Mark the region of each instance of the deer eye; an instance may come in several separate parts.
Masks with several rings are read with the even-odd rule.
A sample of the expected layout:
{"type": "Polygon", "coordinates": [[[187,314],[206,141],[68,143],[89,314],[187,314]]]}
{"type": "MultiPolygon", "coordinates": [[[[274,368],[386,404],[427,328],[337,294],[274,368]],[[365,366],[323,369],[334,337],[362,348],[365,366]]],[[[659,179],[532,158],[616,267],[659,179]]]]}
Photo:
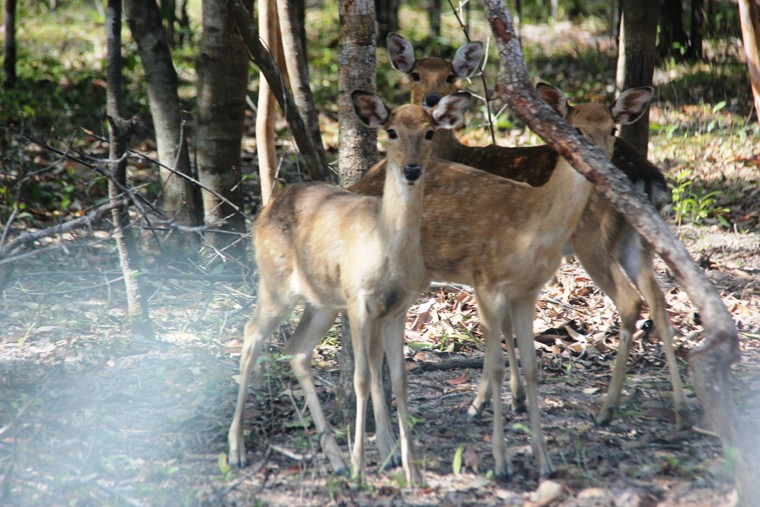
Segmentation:
{"type": "Polygon", "coordinates": [[[388,129],[387,132],[389,139],[397,139],[398,137],[397,132],[393,129],[388,129]]]}
{"type": "Polygon", "coordinates": [[[455,82],[456,78],[456,76],[454,75],[449,75],[446,80],[447,83],[452,84],[455,82]]]}
{"type": "Polygon", "coordinates": [[[432,140],[434,136],[434,131],[432,130],[430,130],[425,133],[425,140],[429,140],[428,141],[432,140]]]}
{"type": "Polygon", "coordinates": [[[417,82],[421,80],[420,74],[416,72],[412,72],[411,75],[413,81],[417,82]]]}
{"type": "Polygon", "coordinates": [[[575,128],[576,132],[581,135],[583,135],[583,133],[581,129],[579,128],[575,128]]]}
{"type": "Polygon", "coordinates": [[[610,135],[614,137],[616,134],[618,130],[616,127],[613,127],[610,132],[610,135]]]}

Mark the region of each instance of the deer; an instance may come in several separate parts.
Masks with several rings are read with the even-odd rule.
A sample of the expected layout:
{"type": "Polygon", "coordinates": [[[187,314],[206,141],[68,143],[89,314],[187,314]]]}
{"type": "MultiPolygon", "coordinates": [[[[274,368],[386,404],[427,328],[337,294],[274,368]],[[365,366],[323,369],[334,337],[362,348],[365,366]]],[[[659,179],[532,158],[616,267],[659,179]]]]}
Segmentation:
{"type": "Polygon", "coordinates": [[[434,131],[458,126],[472,98],[466,91],[450,95],[429,111],[420,106],[405,105],[390,111],[378,96],[354,90],[351,97],[357,116],[366,127],[386,130],[388,143],[381,197],[356,194],[327,183],[302,183],[289,186],[264,208],[253,226],[253,243],[260,276],[257,309],[245,326],[240,365],[240,382],[234,414],[228,436],[230,465],[244,467],[247,463],[243,429],[243,414],[248,392],[248,382],[267,338],[301,300],[304,304],[304,314],[284,350],[305,397],[317,431],[321,437],[321,446],[335,473],[346,474],[346,464],[317,397],[310,362],[313,349],[329,329],[340,311],[348,312],[355,360],[354,384],[357,402],[355,436],[350,466],[352,477],[360,480],[366,475],[365,422],[368,394],[372,397],[376,420],[376,440],[383,463],[391,461],[395,443],[382,387],[381,370],[384,353],[388,361],[399,421],[401,462],[408,484],[422,484],[422,475],[415,460],[407,398],[407,384],[403,353],[405,315],[415,298],[430,284],[423,262],[420,232],[424,182],[430,165],[437,164],[431,158],[434,131]]]}
{"type": "MultiPolygon", "coordinates": [[[[460,164],[445,166],[431,166],[427,172],[421,231],[424,264],[429,278],[468,285],[474,288],[485,346],[483,374],[479,396],[483,396],[483,385],[502,386],[505,368],[500,345],[502,331],[511,343],[513,329],[521,354],[534,456],[541,476],[550,476],[554,469],[546,449],[540,418],[537,387],[538,375],[532,330],[536,302],[541,289],[560,265],[563,249],[581,220],[592,193],[592,185],[563,158],[558,158],[545,185],[533,186],[460,164]]],[[[553,86],[541,84],[536,88],[544,100],[609,157],[613,150],[615,124],[629,124],[639,118],[649,105],[653,91],[650,87],[629,89],[622,93],[611,108],[591,103],[569,107],[563,93],[553,86]]],[[[512,475],[512,465],[506,449],[500,388],[489,389],[493,411],[492,449],[496,475],[507,478],[512,475]]],[[[380,195],[387,163],[380,161],[349,190],[366,195],[380,195]]],[[[514,356],[514,346],[508,348],[510,356],[514,356]]]]}
{"type": "MultiPolygon", "coordinates": [[[[609,425],[620,405],[628,358],[641,309],[641,294],[650,307],[652,318],[661,337],[672,386],[676,425],[680,430],[689,426],[688,404],[683,389],[674,350],[674,332],[667,313],[665,300],[655,278],[652,249],[638,234],[623,216],[605,198],[593,193],[578,225],[570,239],[570,246],[588,275],[614,303],[620,315],[619,345],[606,398],[595,419],[599,425],[609,425]]],[[[495,145],[476,147],[461,144],[452,131],[441,131],[434,136],[434,152],[438,157],[471,166],[507,178],[537,186],[545,185],[555,172],[559,155],[546,145],[514,148],[495,145]]],[[[387,45],[392,66],[411,77],[411,102],[429,107],[442,97],[459,90],[455,81],[471,77],[478,70],[483,51],[482,42],[469,42],[460,47],[451,61],[436,57],[415,58],[413,46],[399,34],[388,35],[387,45]]],[[[667,184],[663,174],[628,142],[616,136],[611,161],[624,171],[637,189],[646,193],[654,206],[659,210],[670,201],[667,184]]],[[[516,366],[516,360],[508,340],[512,408],[517,411],[524,411],[524,392],[516,366]]],[[[476,397],[470,408],[470,415],[480,414],[493,387],[484,376],[476,397]]]]}

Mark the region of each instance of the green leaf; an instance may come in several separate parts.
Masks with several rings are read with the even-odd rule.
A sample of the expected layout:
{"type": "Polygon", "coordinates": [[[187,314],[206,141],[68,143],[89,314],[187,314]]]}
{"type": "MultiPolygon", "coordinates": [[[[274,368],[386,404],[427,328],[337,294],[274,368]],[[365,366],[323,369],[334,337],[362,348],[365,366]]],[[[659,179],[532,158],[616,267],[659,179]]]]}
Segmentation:
{"type": "Polygon", "coordinates": [[[456,475],[460,475],[462,468],[464,446],[460,445],[456,450],[452,465],[453,473],[456,475]]]}

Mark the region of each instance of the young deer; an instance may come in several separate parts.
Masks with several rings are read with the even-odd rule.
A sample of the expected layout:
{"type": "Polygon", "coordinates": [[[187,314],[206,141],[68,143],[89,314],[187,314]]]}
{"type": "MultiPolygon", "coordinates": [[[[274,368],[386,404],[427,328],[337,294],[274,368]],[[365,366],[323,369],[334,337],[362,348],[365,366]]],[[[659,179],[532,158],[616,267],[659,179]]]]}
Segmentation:
{"type": "MultiPolygon", "coordinates": [[[[599,424],[610,423],[620,403],[627,361],[642,301],[635,287],[650,305],[652,316],[661,337],[672,383],[677,427],[682,428],[688,424],[688,406],[682,387],[673,345],[673,331],[666,310],[665,299],[657,284],[652,263],[653,252],[618,211],[600,196],[593,193],[570,242],[577,258],[595,283],[612,299],[620,314],[620,343],[606,399],[596,418],[599,424]]],[[[511,148],[494,145],[482,147],[470,147],[459,142],[452,131],[436,133],[433,153],[440,158],[468,165],[497,175],[538,186],[544,185],[552,175],[559,155],[547,146],[511,148]]],[[[389,34],[387,43],[393,67],[411,76],[412,103],[430,106],[442,97],[458,91],[455,80],[469,77],[477,70],[483,51],[481,42],[471,42],[460,47],[452,61],[431,57],[415,60],[413,46],[398,34],[389,34]]],[[[626,173],[635,186],[645,191],[654,205],[659,209],[670,200],[666,182],[660,171],[626,141],[616,137],[611,161],[626,173]]],[[[510,378],[513,408],[524,411],[524,392],[512,356],[510,356],[510,378]]],[[[471,410],[472,414],[480,412],[492,386],[485,377],[471,410]]]]}
{"type": "MultiPolygon", "coordinates": [[[[483,379],[493,386],[501,386],[505,370],[500,346],[502,330],[511,346],[513,328],[520,348],[526,384],[533,450],[541,475],[549,475],[553,469],[545,448],[538,407],[537,370],[532,331],[536,301],[540,290],[559,266],[564,246],[579,222],[592,192],[592,185],[560,157],[546,183],[538,188],[459,164],[443,166],[431,164],[427,174],[421,231],[424,262],[429,278],[467,284],[474,288],[479,305],[479,313],[486,346],[483,379]]],[[[646,108],[651,97],[651,88],[632,89],[621,94],[611,111],[600,104],[584,104],[569,109],[562,91],[547,85],[539,85],[539,93],[572,125],[609,156],[614,142],[613,130],[616,123],[626,124],[636,120],[646,108]]],[[[493,450],[496,474],[511,475],[511,462],[507,455],[504,435],[500,389],[492,389],[493,418],[493,450]]],[[[381,194],[386,164],[381,162],[372,168],[351,190],[362,194],[375,195],[381,194]]],[[[508,347],[514,365],[514,347],[508,347]]]]}
{"type": "Polygon", "coordinates": [[[361,121],[370,128],[385,128],[389,137],[382,197],[362,196],[334,186],[322,183],[292,185],[265,207],[254,227],[254,247],[260,274],[258,309],[246,325],[240,366],[241,376],[235,412],[229,432],[229,463],[244,467],[246,458],[242,424],[250,374],[262,350],[264,341],[300,300],[305,301],[304,314],[285,351],[305,396],[325,453],[336,472],[344,472],[346,466],[318,400],[309,364],[313,349],[334,322],[338,312],[345,309],[349,315],[356,368],[354,379],[357,400],[356,431],[351,463],[353,476],[363,478],[365,474],[365,417],[369,392],[373,398],[377,425],[377,443],[384,462],[394,450],[394,440],[381,381],[383,353],[387,355],[399,418],[402,464],[408,482],[420,483],[422,478],[414,458],[407,405],[407,385],[403,354],[403,338],[406,311],[416,296],[430,284],[423,265],[420,232],[424,181],[428,170],[434,130],[453,128],[459,124],[472,97],[466,91],[448,96],[429,112],[419,106],[407,105],[390,112],[377,96],[357,91],[352,94],[355,109],[361,121]]]}

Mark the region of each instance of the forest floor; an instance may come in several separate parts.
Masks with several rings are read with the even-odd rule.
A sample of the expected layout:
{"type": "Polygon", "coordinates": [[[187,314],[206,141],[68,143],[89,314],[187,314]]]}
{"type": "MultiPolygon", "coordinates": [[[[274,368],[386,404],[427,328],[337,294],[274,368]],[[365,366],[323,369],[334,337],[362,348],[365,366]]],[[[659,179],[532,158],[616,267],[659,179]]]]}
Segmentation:
{"type": "MultiPolygon", "coordinates": [[[[474,297],[469,289],[442,287],[422,295],[410,312],[407,331],[410,407],[415,418],[414,433],[427,485],[407,488],[396,470],[378,474],[378,456],[371,442],[368,447],[369,477],[362,487],[332,474],[321,452],[300,392],[288,366],[275,354],[297,319],[285,323],[270,342],[271,359],[251,390],[245,418],[251,467],[232,471],[226,464],[227,432],[234,407],[242,328],[255,302],[253,285],[224,278],[188,279],[171,265],[157,263],[147,268],[157,341],[132,336],[125,330],[125,298],[109,233],[96,229],[86,234],[69,234],[41,244],[35,255],[20,262],[0,302],[0,505],[337,505],[401,505],[724,506],[736,502],[730,456],[702,418],[702,409],[690,386],[687,357],[702,339],[699,315],[662,262],[656,261],[657,274],[676,331],[680,373],[686,385],[693,424],[688,430],[675,430],[670,383],[659,338],[644,309],[630,361],[621,412],[607,428],[594,425],[593,416],[604,398],[617,345],[616,309],[588,278],[577,262],[567,262],[539,298],[535,326],[539,359],[541,414],[550,455],[559,472],[549,480],[539,481],[531,452],[527,416],[506,411],[506,431],[516,475],[507,481],[493,479],[490,436],[493,418],[488,410],[476,420],[465,416],[481,375],[478,368],[442,369],[443,360],[479,359],[483,355],[474,297]],[[454,466],[461,448],[462,467],[454,466]]],[[[733,396],[745,417],[760,424],[760,158],[756,150],[758,134],[730,112],[732,105],[675,107],[664,102],[652,110],[653,136],[650,157],[666,171],[680,193],[681,226],[669,216],[674,229],[719,292],[740,331],[741,361],[735,365],[733,396]]],[[[317,387],[328,415],[340,412],[335,405],[338,339],[332,334],[317,349],[313,358],[317,387]]],[[[345,425],[335,422],[345,456],[349,456],[345,425]]],[[[511,396],[505,386],[502,397],[508,408],[511,396]]]]}

